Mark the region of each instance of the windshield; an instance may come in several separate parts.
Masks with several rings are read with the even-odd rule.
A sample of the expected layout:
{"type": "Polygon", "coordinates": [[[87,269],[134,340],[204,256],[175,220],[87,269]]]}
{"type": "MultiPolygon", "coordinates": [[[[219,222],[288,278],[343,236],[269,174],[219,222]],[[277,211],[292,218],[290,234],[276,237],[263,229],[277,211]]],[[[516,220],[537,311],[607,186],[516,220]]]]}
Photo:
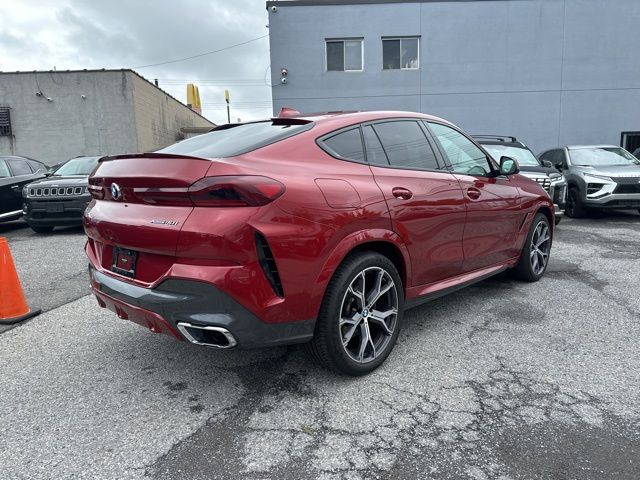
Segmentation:
{"type": "Polygon", "coordinates": [[[510,157],[516,160],[519,166],[540,166],[539,162],[532,152],[525,148],[514,147],[502,145],[494,145],[482,144],[482,145],[498,163],[503,155],[504,156],[510,157]]]}
{"type": "Polygon", "coordinates": [[[578,166],[603,166],[626,165],[640,165],[640,161],[624,149],[619,147],[607,147],[593,148],[569,149],[572,164],[578,166]]]}
{"type": "Polygon", "coordinates": [[[70,176],[77,175],[88,176],[93,170],[97,164],[99,157],[79,157],[70,160],[56,170],[52,175],[55,176],[70,176]]]}

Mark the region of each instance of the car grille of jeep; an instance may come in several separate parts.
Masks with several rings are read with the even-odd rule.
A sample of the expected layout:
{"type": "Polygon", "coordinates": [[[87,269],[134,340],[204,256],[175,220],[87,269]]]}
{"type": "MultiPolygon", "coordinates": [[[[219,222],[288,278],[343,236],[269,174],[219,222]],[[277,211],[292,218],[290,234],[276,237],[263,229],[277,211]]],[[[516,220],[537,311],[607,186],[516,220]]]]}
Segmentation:
{"type": "Polygon", "coordinates": [[[44,198],[59,197],[65,197],[76,196],[81,195],[87,191],[87,187],[79,186],[74,187],[31,187],[29,190],[29,197],[40,197],[44,198]]]}

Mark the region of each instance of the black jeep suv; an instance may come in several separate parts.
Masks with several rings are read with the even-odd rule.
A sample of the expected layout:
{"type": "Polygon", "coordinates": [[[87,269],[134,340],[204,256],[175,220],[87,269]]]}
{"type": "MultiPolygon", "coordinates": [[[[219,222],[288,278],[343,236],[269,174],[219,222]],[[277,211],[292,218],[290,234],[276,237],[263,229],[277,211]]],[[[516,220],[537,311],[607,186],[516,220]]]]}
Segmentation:
{"type": "Polygon", "coordinates": [[[22,194],[25,219],[31,228],[38,233],[44,233],[52,231],[55,226],[81,225],[84,211],[91,198],[88,188],[88,177],[95,167],[100,156],[78,157],[70,160],[54,171],[48,178],[31,183],[23,188],[22,194]]]}
{"type": "Polygon", "coordinates": [[[517,160],[520,170],[520,174],[527,177],[541,185],[548,194],[555,204],[556,224],[560,222],[565,209],[567,186],[564,176],[549,162],[540,161],[525,144],[510,136],[477,135],[473,136],[498,163],[502,156],[507,156],[517,160]]]}

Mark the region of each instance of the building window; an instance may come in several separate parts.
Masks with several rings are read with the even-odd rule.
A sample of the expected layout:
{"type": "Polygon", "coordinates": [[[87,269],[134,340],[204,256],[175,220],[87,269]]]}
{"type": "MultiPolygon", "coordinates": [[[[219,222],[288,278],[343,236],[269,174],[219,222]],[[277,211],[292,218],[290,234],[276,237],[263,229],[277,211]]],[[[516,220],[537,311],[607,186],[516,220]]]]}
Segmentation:
{"type": "Polygon", "coordinates": [[[363,39],[332,39],[326,41],[326,67],[327,71],[363,71],[363,39]]]}
{"type": "Polygon", "coordinates": [[[0,107],[0,136],[11,136],[12,134],[11,126],[10,111],[10,107],[0,107]]]}
{"type": "Polygon", "coordinates": [[[405,38],[382,38],[383,50],[383,69],[419,69],[419,37],[409,37],[405,38]]]}

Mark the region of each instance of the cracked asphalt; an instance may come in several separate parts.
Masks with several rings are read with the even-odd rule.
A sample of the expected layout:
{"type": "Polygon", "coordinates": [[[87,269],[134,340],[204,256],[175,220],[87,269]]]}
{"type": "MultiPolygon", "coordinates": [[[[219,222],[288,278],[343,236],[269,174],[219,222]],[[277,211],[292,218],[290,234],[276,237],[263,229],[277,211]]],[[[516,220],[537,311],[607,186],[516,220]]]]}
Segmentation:
{"type": "Polygon", "coordinates": [[[256,351],[216,351],[199,348],[151,333],[100,308],[88,294],[82,230],[73,229],[37,236],[18,222],[0,225],[0,235],[7,236],[30,303],[46,310],[40,317],[0,333],[0,477],[10,479],[103,479],[126,478],[159,479],[410,479],[639,479],[640,471],[640,216],[634,213],[614,213],[581,220],[564,219],[557,231],[549,269],[544,279],[536,284],[517,283],[504,274],[407,312],[398,344],[385,365],[365,378],[343,378],[316,367],[298,347],[256,351]]]}

